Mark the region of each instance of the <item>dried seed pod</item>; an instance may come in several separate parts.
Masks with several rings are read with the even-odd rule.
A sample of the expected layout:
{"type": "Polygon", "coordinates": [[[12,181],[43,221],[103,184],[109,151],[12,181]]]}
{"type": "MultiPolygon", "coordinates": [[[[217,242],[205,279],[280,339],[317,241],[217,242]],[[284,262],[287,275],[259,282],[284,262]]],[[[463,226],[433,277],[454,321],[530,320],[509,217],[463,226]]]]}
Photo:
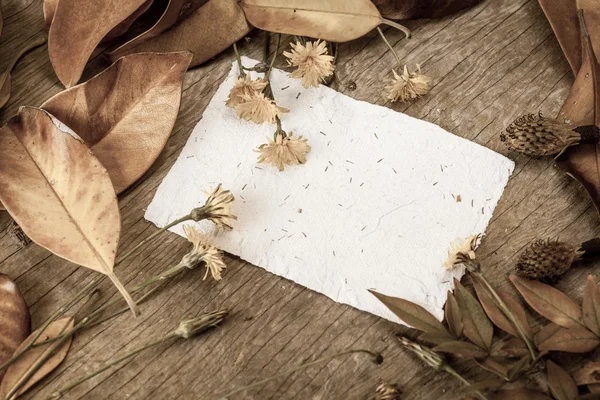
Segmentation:
{"type": "MultiPolygon", "coordinates": [[[[8,276],[0,273],[0,366],[10,359],[17,348],[27,337],[30,331],[30,314],[26,303],[16,285],[8,276]]],[[[0,371],[0,380],[2,380],[6,369],[0,371]]]]}
{"type": "Polygon", "coordinates": [[[584,143],[598,143],[600,135],[600,129],[596,126],[586,126],[578,127],[573,129],[567,125],[552,119],[544,118],[540,112],[538,115],[534,114],[525,115],[515,120],[506,130],[506,134],[501,134],[500,139],[511,149],[525,154],[531,157],[560,156],[568,147],[584,143]]]}
{"type": "Polygon", "coordinates": [[[375,400],[400,400],[401,392],[397,385],[384,383],[382,382],[377,386],[375,394],[375,400]]]}
{"type": "Polygon", "coordinates": [[[571,266],[574,261],[578,259],[583,255],[584,251],[581,246],[578,246],[556,240],[548,240],[537,240],[521,254],[517,262],[516,269],[517,274],[529,279],[537,280],[549,284],[553,284],[559,281],[571,266]]]}

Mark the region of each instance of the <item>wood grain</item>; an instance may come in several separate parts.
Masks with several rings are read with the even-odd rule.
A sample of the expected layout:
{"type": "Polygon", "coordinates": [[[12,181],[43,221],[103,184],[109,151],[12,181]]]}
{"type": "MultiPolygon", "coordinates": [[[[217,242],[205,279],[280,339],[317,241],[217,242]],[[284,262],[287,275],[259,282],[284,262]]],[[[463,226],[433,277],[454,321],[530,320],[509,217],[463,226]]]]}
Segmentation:
{"type": "MultiPolygon", "coordinates": [[[[406,399],[456,399],[464,392],[461,384],[446,374],[436,373],[399,347],[392,334],[407,331],[394,324],[342,305],[230,256],[222,282],[202,281],[202,273],[193,272],[180,277],[142,307],[142,317],[134,320],[128,314],[78,335],[66,360],[53,374],[31,390],[27,398],[42,398],[109,357],[172,327],[180,318],[223,307],[232,308],[232,314],[222,327],[197,340],[165,344],[91,380],[69,394],[66,399],[212,399],[243,384],[281,372],[285,367],[345,349],[364,347],[384,353],[385,363],[377,367],[359,356],[347,356],[268,383],[238,396],[250,399],[364,399],[373,394],[379,379],[402,385],[406,399]]],[[[336,89],[352,97],[389,107],[437,124],[454,133],[507,155],[498,135],[515,118],[529,111],[556,115],[573,81],[571,70],[536,0],[487,0],[471,9],[439,20],[407,22],[414,38],[405,41],[401,32],[388,29],[385,33],[405,64],[421,63],[424,73],[436,78],[430,94],[410,105],[387,103],[382,93],[395,59],[375,32],[341,46],[337,71],[341,84],[333,83],[336,89]],[[351,82],[357,83],[354,92],[345,86],[351,82]]],[[[576,243],[600,235],[600,220],[584,189],[547,160],[534,160],[510,153],[517,166],[477,254],[482,257],[484,274],[498,287],[515,294],[506,276],[522,250],[538,238],[557,237],[576,243]]],[[[123,253],[157,229],[143,219],[144,210],[164,176],[168,172],[235,57],[230,50],[186,74],[181,111],[166,148],[146,176],[119,198],[123,225],[119,251],[123,253]]],[[[0,232],[0,270],[18,282],[30,307],[35,327],[61,303],[88,282],[92,276],[35,245],[19,248],[4,231],[0,232]]],[[[44,46],[23,57],[13,73],[13,94],[5,110],[0,112],[0,122],[6,122],[20,105],[39,105],[61,89],[49,63],[44,46]]],[[[136,283],[179,261],[189,246],[185,239],[163,233],[118,268],[124,283],[136,283]]],[[[11,51],[43,29],[41,6],[34,0],[4,0],[2,9],[5,19],[0,54],[11,51]]],[[[587,273],[600,277],[594,262],[575,267],[557,286],[581,302],[587,273]]],[[[261,58],[263,37],[253,33],[250,41],[239,44],[243,55],[261,58]]],[[[466,361],[456,366],[470,380],[490,377],[466,361]]],[[[108,64],[96,56],[84,72],[84,81],[108,64]]],[[[579,357],[559,361],[571,374],[583,363],[579,357]]],[[[0,213],[0,229],[11,221],[7,215],[0,213]]],[[[106,298],[115,292],[106,282],[102,289],[106,298]]],[[[540,328],[539,320],[531,319],[534,331],[540,328]]]]}

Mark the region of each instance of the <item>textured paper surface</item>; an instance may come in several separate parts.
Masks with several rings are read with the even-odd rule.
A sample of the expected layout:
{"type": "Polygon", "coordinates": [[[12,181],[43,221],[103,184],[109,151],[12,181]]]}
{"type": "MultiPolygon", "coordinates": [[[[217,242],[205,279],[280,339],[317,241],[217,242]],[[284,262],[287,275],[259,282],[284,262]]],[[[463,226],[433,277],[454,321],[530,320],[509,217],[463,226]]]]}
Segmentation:
{"type": "MultiPolygon", "coordinates": [[[[234,62],[232,71],[212,99],[175,164],[160,186],[146,213],[147,219],[161,227],[203,204],[207,196],[201,191],[220,182],[237,197],[233,210],[239,216],[233,230],[219,233],[213,242],[225,251],[341,302],[397,322],[397,318],[366,290],[373,289],[384,294],[407,299],[422,305],[441,320],[448,289],[452,289],[452,278],[463,276],[463,267],[450,272],[443,269],[449,244],[457,238],[484,232],[515,164],[497,153],[447,132],[440,127],[379,106],[354,100],[327,87],[303,89],[299,81],[276,69],[272,74],[272,85],[278,104],[291,110],[281,118],[284,130],[307,137],[312,148],[305,165],[287,167],[283,173],[271,166],[257,163],[255,149],[276,131],[274,125],[259,125],[242,120],[224,104],[238,72],[234,62]]],[[[213,231],[211,223],[198,224],[204,230],[213,231]]],[[[257,62],[244,58],[244,65],[251,66],[257,62]]],[[[182,226],[172,230],[183,235],[182,226]]]]}

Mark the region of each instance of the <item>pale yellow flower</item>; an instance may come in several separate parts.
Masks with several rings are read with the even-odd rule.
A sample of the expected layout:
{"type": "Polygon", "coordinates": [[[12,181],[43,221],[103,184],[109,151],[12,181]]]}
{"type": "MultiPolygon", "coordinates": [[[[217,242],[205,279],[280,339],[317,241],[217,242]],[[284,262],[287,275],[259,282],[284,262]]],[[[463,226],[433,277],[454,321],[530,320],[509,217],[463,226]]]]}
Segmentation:
{"type": "Polygon", "coordinates": [[[267,97],[262,93],[256,93],[249,96],[244,95],[242,98],[244,102],[237,105],[235,108],[239,116],[244,119],[260,124],[261,123],[275,123],[276,118],[289,111],[285,108],[277,106],[275,102],[267,97]]]}
{"type": "Polygon", "coordinates": [[[417,63],[417,70],[413,72],[409,72],[407,67],[405,64],[402,75],[398,75],[395,70],[392,70],[394,77],[389,85],[384,88],[388,91],[387,98],[393,102],[399,101],[404,102],[408,102],[416,99],[428,93],[431,88],[432,78],[422,74],[420,67],[417,63]]]}
{"type": "Polygon", "coordinates": [[[227,229],[232,229],[231,222],[237,219],[237,216],[232,213],[231,210],[232,205],[235,199],[231,191],[223,189],[220,183],[213,191],[212,187],[208,192],[204,191],[204,192],[208,197],[204,205],[193,210],[191,215],[193,220],[198,221],[204,219],[208,219],[216,225],[216,226],[227,229]]]}
{"type": "Polygon", "coordinates": [[[194,226],[184,225],[184,230],[186,234],[188,241],[194,245],[192,251],[184,256],[182,263],[189,268],[192,268],[200,262],[204,262],[207,268],[206,273],[203,279],[207,278],[209,271],[214,279],[218,281],[222,279],[221,274],[222,270],[226,268],[226,265],[223,260],[223,252],[209,243],[208,237],[199,231],[194,226]]]}
{"type": "Polygon", "coordinates": [[[288,64],[298,68],[290,74],[290,77],[302,79],[302,83],[303,87],[307,88],[311,86],[318,87],[320,82],[325,82],[325,79],[333,74],[334,70],[334,57],[327,55],[328,51],[326,42],[322,42],[319,40],[315,42],[308,42],[304,45],[297,43],[291,43],[292,52],[283,52],[284,56],[288,58],[288,64]]]}
{"type": "Polygon", "coordinates": [[[479,236],[475,235],[471,235],[467,238],[458,238],[450,244],[450,248],[448,251],[448,257],[443,266],[446,270],[452,270],[458,265],[465,261],[463,260],[469,259],[474,260],[476,257],[474,251],[476,247],[478,238],[479,236]]]}
{"type": "Polygon", "coordinates": [[[252,96],[256,94],[261,92],[267,85],[265,81],[261,79],[252,80],[249,74],[247,74],[243,77],[239,77],[235,82],[233,87],[231,88],[228,99],[226,102],[226,106],[234,108],[239,104],[245,102],[244,96],[252,96]]]}
{"type": "Polygon", "coordinates": [[[255,151],[259,152],[258,163],[268,163],[277,167],[279,171],[283,171],[286,165],[291,165],[302,164],[306,162],[306,154],[310,151],[311,147],[307,144],[307,140],[300,136],[296,138],[291,132],[284,139],[283,135],[277,135],[275,140],[267,137],[268,143],[262,145],[255,151]]]}

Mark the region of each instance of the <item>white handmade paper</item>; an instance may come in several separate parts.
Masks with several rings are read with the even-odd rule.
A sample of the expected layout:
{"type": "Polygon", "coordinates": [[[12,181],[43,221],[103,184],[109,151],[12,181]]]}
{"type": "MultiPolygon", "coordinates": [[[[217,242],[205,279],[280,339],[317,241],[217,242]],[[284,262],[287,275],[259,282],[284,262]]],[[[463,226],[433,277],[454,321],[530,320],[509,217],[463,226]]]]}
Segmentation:
{"type": "MultiPolygon", "coordinates": [[[[448,273],[442,266],[450,243],[457,238],[484,232],[515,165],[512,161],[490,150],[449,133],[437,126],[383,107],[355,100],[326,87],[304,89],[299,80],[289,78],[285,72],[274,70],[271,76],[273,91],[278,104],[291,110],[282,119],[283,130],[306,137],[312,149],[304,165],[287,167],[282,173],[272,166],[256,163],[257,153],[253,151],[275,132],[275,126],[244,121],[224,104],[238,72],[235,63],[232,70],[211,101],[175,164],[160,186],[145,215],[148,220],[162,226],[203,204],[207,196],[202,191],[220,183],[236,195],[233,211],[238,217],[233,230],[219,233],[213,242],[227,252],[341,302],[394,321],[400,321],[366,289],[416,302],[441,319],[448,289],[453,289],[452,278],[463,276],[462,267],[448,273]]],[[[213,232],[211,223],[199,223],[200,228],[213,232]]],[[[253,66],[257,61],[243,59],[244,65],[253,66]]],[[[183,235],[182,225],[172,230],[183,235]]]]}

